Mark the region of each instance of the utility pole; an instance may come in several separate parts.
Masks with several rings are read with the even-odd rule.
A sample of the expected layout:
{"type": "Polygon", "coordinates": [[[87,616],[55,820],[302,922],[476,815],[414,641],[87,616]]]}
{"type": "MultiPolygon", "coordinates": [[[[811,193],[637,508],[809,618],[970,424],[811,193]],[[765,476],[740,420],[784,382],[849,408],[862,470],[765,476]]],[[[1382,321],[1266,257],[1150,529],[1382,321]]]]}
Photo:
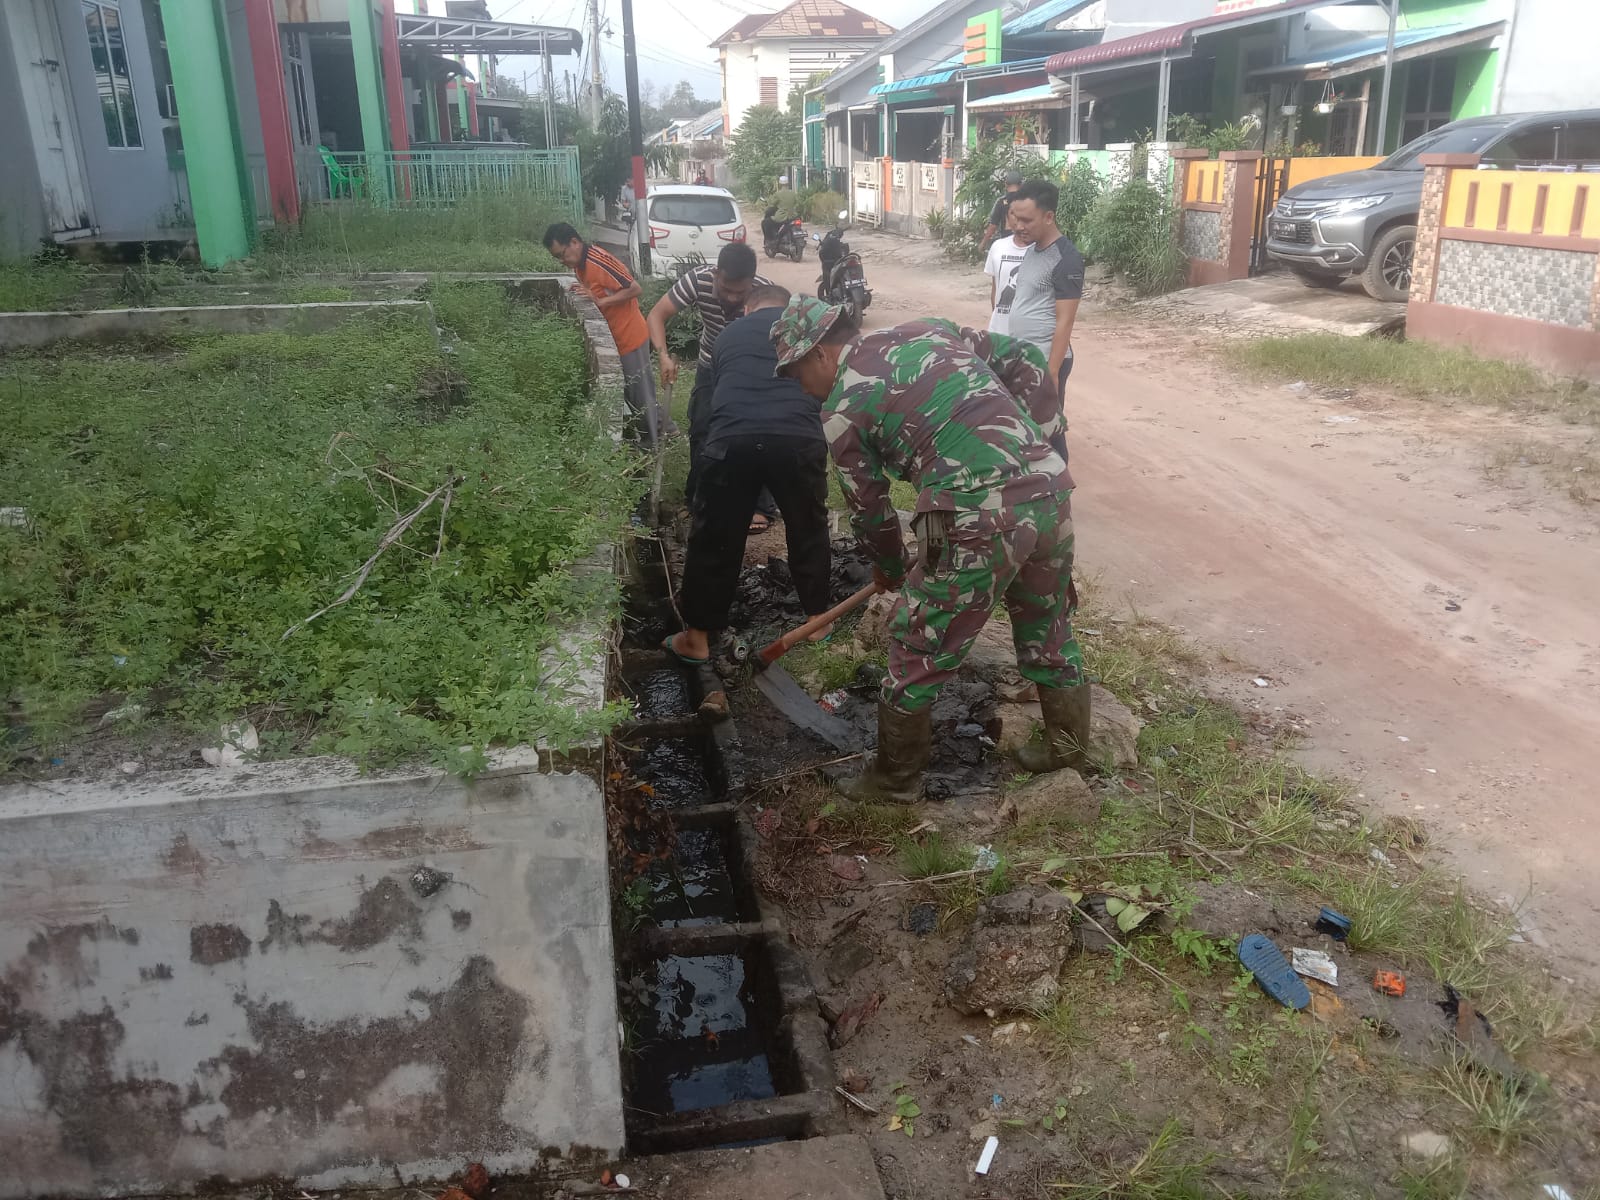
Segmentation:
{"type": "Polygon", "coordinates": [[[601,56],[601,39],[599,9],[599,0],[589,0],[589,24],[591,75],[589,94],[589,113],[591,124],[597,128],[604,97],[601,56]]]}
{"type": "Polygon", "coordinates": [[[633,231],[639,242],[639,262],[641,274],[648,276],[651,270],[646,198],[646,185],[641,106],[632,0],[622,0],[625,77],[632,156],[632,178],[635,197],[633,231]]]}

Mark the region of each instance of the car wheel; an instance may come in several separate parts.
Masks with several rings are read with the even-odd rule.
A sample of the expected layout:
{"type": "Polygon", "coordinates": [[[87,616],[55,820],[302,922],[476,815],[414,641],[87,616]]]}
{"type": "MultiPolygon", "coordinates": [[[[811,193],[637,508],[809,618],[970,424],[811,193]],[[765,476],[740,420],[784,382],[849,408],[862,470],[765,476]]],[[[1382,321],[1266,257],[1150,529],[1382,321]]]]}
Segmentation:
{"type": "Polygon", "coordinates": [[[1411,225],[1391,227],[1381,234],[1371,249],[1368,264],[1362,276],[1362,286],[1373,299],[1388,302],[1405,302],[1409,297],[1412,280],[1413,262],[1417,229],[1411,225]]]}
{"type": "Polygon", "coordinates": [[[1337,288],[1344,282],[1345,276],[1297,270],[1293,273],[1300,282],[1309,287],[1323,289],[1332,289],[1337,288]]]}

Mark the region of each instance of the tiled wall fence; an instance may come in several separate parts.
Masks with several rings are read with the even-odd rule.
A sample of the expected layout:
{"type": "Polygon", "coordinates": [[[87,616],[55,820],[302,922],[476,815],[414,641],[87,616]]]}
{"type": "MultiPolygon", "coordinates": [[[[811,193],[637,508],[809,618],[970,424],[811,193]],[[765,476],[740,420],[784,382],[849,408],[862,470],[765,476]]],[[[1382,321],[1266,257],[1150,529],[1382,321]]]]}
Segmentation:
{"type": "Polygon", "coordinates": [[[1181,149],[1171,152],[1176,165],[1176,196],[1180,207],[1179,238],[1189,259],[1188,284],[1197,286],[1244,278],[1248,275],[1256,173],[1261,154],[1255,151],[1228,151],[1211,161],[1205,149],[1181,149]]]}
{"type": "Polygon", "coordinates": [[[1408,336],[1436,342],[1468,346],[1483,353],[1524,359],[1557,372],[1600,376],[1600,173],[1479,170],[1477,155],[1424,155],[1425,179],[1407,324],[1408,336]]]}

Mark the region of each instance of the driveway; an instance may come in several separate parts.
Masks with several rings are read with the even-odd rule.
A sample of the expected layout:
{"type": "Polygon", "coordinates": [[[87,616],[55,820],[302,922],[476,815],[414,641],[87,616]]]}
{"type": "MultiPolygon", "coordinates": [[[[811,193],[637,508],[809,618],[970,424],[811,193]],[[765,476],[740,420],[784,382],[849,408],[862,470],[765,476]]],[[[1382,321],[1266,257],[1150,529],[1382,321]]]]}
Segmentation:
{"type": "Polygon", "coordinates": [[[1286,272],[1276,272],[1247,279],[1185,290],[1141,302],[1137,307],[1150,319],[1170,319],[1223,336],[1277,336],[1305,333],[1330,333],[1356,337],[1402,329],[1407,305],[1373,300],[1353,281],[1346,281],[1336,288],[1312,288],[1286,272]]]}

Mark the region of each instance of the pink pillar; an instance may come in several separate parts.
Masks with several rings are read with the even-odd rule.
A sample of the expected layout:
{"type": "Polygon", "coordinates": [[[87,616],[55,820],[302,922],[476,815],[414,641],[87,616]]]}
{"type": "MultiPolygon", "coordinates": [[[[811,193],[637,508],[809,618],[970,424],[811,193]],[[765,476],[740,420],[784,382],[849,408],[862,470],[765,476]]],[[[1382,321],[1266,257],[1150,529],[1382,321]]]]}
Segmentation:
{"type": "Polygon", "coordinates": [[[479,135],[479,121],[477,103],[478,85],[474,82],[465,83],[467,94],[468,134],[469,139],[477,139],[479,135]]]}
{"type": "Polygon", "coordinates": [[[403,152],[409,148],[407,109],[398,39],[398,25],[394,0],[382,0],[382,60],[392,151],[403,152]]]}
{"type": "Polygon", "coordinates": [[[245,11],[257,102],[263,138],[273,219],[282,223],[294,223],[299,217],[299,195],[284,69],[273,0],[245,0],[245,11]]]}

